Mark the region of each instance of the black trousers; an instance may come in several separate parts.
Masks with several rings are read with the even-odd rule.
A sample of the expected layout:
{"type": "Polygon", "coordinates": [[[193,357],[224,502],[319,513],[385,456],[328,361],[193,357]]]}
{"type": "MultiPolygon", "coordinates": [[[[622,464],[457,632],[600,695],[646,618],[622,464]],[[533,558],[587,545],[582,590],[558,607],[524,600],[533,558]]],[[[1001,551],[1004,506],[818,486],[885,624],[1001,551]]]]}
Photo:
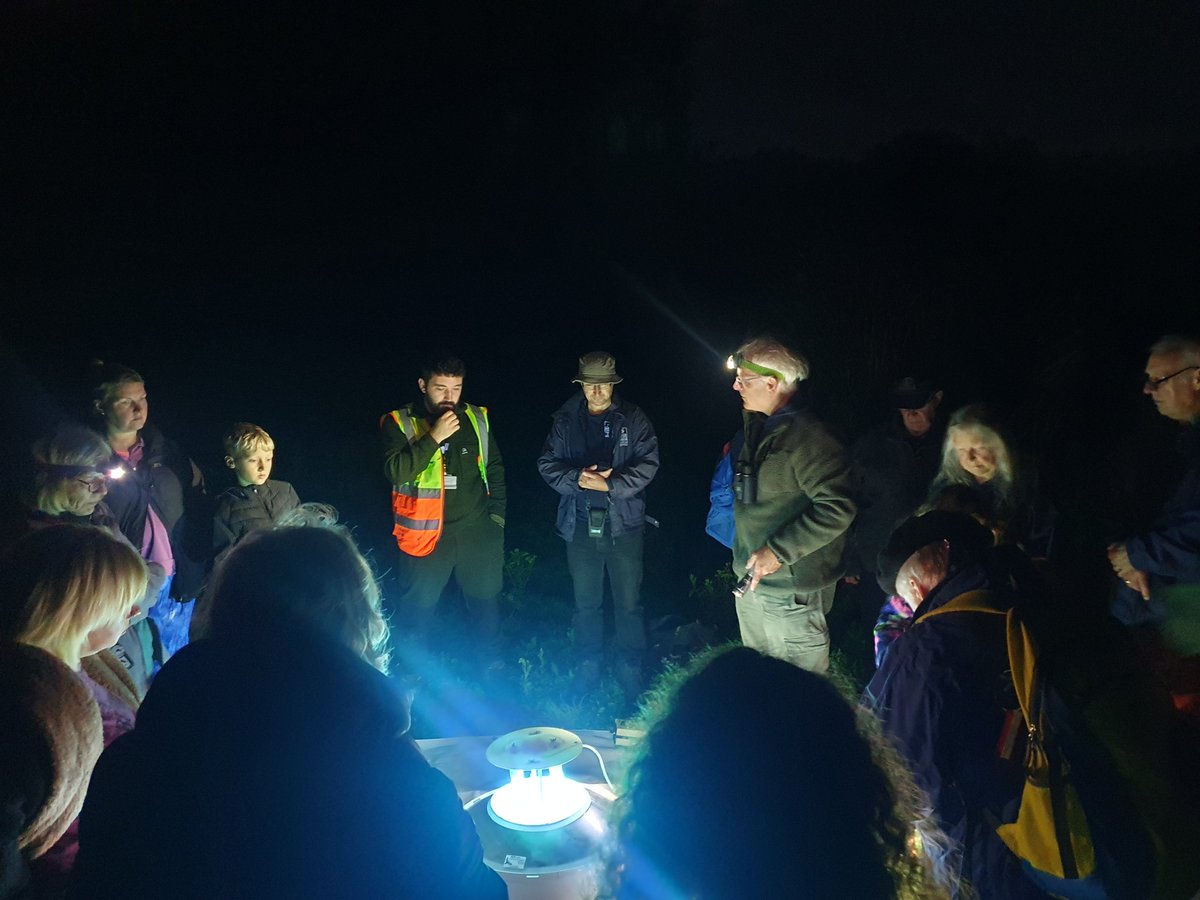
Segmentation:
{"type": "Polygon", "coordinates": [[[398,609],[408,639],[420,643],[425,642],[442,593],[452,574],[462,590],[475,628],[475,636],[481,656],[497,656],[499,648],[499,619],[497,598],[503,586],[504,530],[488,517],[466,526],[446,528],[432,553],[424,557],[414,557],[400,552],[398,571],[401,593],[398,599],[398,609]]]}
{"type": "Polygon", "coordinates": [[[579,523],[572,540],[567,545],[568,566],[574,585],[575,607],[573,622],[575,644],[581,660],[599,660],[603,649],[603,614],[604,576],[607,571],[614,602],[615,650],[620,660],[640,666],[646,645],[643,607],[640,594],[643,569],[643,531],[612,538],[606,525],[604,536],[590,537],[584,523],[579,523]]]}

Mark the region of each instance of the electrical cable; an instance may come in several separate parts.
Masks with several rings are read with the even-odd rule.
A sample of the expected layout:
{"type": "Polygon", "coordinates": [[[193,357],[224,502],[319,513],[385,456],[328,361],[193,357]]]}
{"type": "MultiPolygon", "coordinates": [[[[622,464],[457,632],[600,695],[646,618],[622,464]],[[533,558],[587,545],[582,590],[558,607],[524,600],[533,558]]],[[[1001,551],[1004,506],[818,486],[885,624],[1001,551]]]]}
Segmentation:
{"type": "Polygon", "coordinates": [[[608,774],[604,761],[598,750],[593,746],[585,743],[580,746],[584,749],[590,750],[596,757],[599,763],[602,775],[609,788],[616,794],[616,789],[608,774]]]}

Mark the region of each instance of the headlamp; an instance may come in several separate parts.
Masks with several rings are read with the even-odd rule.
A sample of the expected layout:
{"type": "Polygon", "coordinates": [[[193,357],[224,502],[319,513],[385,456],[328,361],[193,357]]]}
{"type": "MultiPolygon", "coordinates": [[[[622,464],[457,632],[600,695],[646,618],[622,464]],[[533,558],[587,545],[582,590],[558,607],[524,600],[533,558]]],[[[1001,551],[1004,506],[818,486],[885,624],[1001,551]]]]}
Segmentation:
{"type": "Polygon", "coordinates": [[[786,381],[783,375],[777,371],[753,362],[745,358],[739,354],[734,354],[729,356],[726,362],[727,369],[734,370],[740,367],[762,376],[773,377],[781,381],[786,381]]]}

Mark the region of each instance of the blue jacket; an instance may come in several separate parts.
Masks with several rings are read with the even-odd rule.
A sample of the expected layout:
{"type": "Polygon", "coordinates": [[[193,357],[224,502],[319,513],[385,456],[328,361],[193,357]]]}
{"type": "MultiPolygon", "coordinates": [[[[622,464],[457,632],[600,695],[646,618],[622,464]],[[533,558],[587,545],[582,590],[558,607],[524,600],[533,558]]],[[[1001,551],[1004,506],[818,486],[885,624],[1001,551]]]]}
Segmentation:
{"type": "MultiPolygon", "coordinates": [[[[648,418],[637,406],[623,401],[614,393],[610,408],[605,413],[616,437],[613,448],[612,473],[609,479],[608,519],[613,537],[643,530],[646,519],[644,491],[659,469],[659,453],[657,436],[648,418]]],[[[560,494],[555,531],[566,541],[572,541],[576,526],[576,500],[581,490],[578,484],[580,471],[591,463],[584,459],[587,409],[585,398],[581,394],[570,399],[554,414],[551,428],[538,461],[539,472],[548,485],[560,494]]]]}
{"type": "Polygon", "coordinates": [[[744,435],[740,430],[729,443],[725,445],[722,456],[715,469],[710,485],[710,506],[706,521],[706,533],[728,548],[732,549],[735,537],[734,504],[734,475],[733,460],[739,456],[744,435]]]}
{"type": "Polygon", "coordinates": [[[1136,593],[1123,585],[1114,599],[1113,615],[1126,624],[1137,624],[1148,621],[1161,622],[1165,612],[1160,589],[1171,585],[1200,583],[1200,426],[1191,426],[1186,437],[1187,468],[1173,494],[1149,530],[1128,539],[1125,544],[1132,566],[1149,574],[1153,600],[1148,604],[1136,593]]]}

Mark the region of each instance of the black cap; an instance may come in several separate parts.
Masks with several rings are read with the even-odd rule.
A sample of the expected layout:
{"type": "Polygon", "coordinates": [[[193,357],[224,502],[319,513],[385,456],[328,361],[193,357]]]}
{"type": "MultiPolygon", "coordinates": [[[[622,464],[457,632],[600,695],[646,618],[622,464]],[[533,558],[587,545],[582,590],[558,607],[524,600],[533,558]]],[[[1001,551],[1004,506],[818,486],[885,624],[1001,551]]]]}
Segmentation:
{"type": "Polygon", "coordinates": [[[917,550],[943,540],[948,541],[950,548],[950,564],[959,567],[980,561],[994,542],[992,532],[967,514],[934,510],[923,515],[911,517],[895,529],[877,559],[877,579],[880,587],[889,596],[894,594],[897,574],[902,566],[917,550]]]}
{"type": "Polygon", "coordinates": [[[892,391],[892,403],[895,408],[902,409],[919,409],[924,406],[930,401],[937,390],[934,381],[909,377],[905,377],[896,384],[892,391]]]}

